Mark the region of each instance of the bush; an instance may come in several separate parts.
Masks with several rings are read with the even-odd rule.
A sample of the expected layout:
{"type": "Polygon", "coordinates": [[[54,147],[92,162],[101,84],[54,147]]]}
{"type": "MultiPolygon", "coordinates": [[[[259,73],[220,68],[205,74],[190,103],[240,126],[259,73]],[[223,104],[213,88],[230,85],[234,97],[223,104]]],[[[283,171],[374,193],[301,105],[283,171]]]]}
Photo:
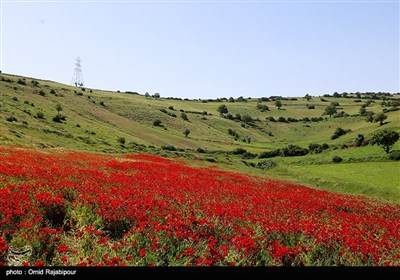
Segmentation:
{"type": "Polygon", "coordinates": [[[173,106],[171,106],[167,107],[171,110],[175,110],[173,106]]]}
{"type": "Polygon", "coordinates": [[[17,83],[21,85],[26,85],[26,83],[25,79],[21,79],[21,78],[17,80],[17,83]]]}
{"type": "Polygon", "coordinates": [[[50,94],[55,95],[56,95],[56,91],[53,89],[51,89],[50,92],[50,94]]]}
{"type": "Polygon", "coordinates": [[[333,162],[338,163],[342,162],[343,159],[342,158],[338,156],[334,156],[332,159],[333,162]]]}
{"type": "Polygon", "coordinates": [[[279,149],[271,151],[267,151],[260,153],[261,154],[257,157],[261,159],[264,158],[270,158],[275,157],[280,155],[280,150],[279,149]]]}
{"type": "Polygon", "coordinates": [[[274,168],[278,165],[277,164],[275,161],[271,160],[263,160],[259,162],[258,162],[256,167],[260,169],[267,170],[274,168]]]}
{"type": "Polygon", "coordinates": [[[341,136],[346,134],[347,133],[351,131],[352,130],[347,129],[349,130],[345,130],[341,128],[337,128],[334,133],[331,137],[332,140],[339,138],[341,136]]]}
{"type": "Polygon", "coordinates": [[[12,100],[14,101],[18,101],[18,97],[13,97],[12,100]]]}
{"type": "Polygon", "coordinates": [[[396,150],[392,151],[389,155],[389,159],[394,160],[395,160],[399,161],[400,159],[400,150],[396,150]]]}
{"type": "Polygon", "coordinates": [[[242,158],[245,159],[252,159],[256,157],[258,155],[248,152],[246,152],[242,154],[242,158]]]}
{"type": "Polygon", "coordinates": [[[182,112],[181,114],[181,118],[186,121],[189,121],[188,117],[186,113],[182,112]]]}
{"type": "Polygon", "coordinates": [[[248,123],[252,123],[254,121],[252,117],[246,114],[242,117],[243,122],[248,123]]]}
{"type": "Polygon", "coordinates": [[[227,119],[231,120],[235,119],[234,118],[232,114],[228,113],[226,116],[227,119]]]}
{"type": "Polygon", "coordinates": [[[247,151],[245,149],[241,148],[239,148],[235,149],[233,152],[232,150],[232,154],[237,155],[242,155],[246,153],[247,151]]]}
{"type": "Polygon", "coordinates": [[[286,157],[287,156],[303,156],[307,154],[308,154],[309,150],[305,148],[302,148],[298,146],[294,145],[288,145],[286,148],[282,149],[282,155],[286,157]]]}
{"type": "Polygon", "coordinates": [[[126,143],[126,139],[124,137],[120,137],[117,139],[118,143],[121,143],[119,144],[124,145],[126,143]]]}
{"type": "Polygon", "coordinates": [[[36,118],[39,119],[44,119],[44,115],[43,112],[40,111],[36,113],[36,118]]]}
{"type": "Polygon", "coordinates": [[[11,122],[17,122],[17,120],[14,116],[10,116],[6,118],[6,121],[11,122]]]}
{"type": "Polygon", "coordinates": [[[161,126],[161,122],[162,124],[161,120],[157,119],[155,121],[154,119],[153,126],[161,126]]]}
{"type": "Polygon", "coordinates": [[[45,96],[46,95],[44,91],[42,90],[40,90],[38,94],[41,96],[45,96]]]}
{"type": "Polygon", "coordinates": [[[102,101],[99,103],[100,105],[105,107],[105,103],[102,101]]]}
{"type": "Polygon", "coordinates": [[[278,118],[278,122],[282,122],[287,123],[287,122],[286,118],[281,116],[281,117],[278,118]]]}
{"type": "Polygon", "coordinates": [[[310,109],[315,109],[315,105],[311,105],[307,104],[307,108],[310,109]]]}
{"type": "Polygon", "coordinates": [[[275,118],[272,116],[270,116],[266,119],[272,122],[276,122],[275,118]]]}
{"type": "Polygon", "coordinates": [[[162,144],[161,149],[171,151],[177,151],[176,147],[175,147],[171,145],[163,145],[162,144]]]}
{"type": "Polygon", "coordinates": [[[200,148],[198,148],[195,150],[199,153],[207,153],[207,150],[199,147],[200,148]]]}

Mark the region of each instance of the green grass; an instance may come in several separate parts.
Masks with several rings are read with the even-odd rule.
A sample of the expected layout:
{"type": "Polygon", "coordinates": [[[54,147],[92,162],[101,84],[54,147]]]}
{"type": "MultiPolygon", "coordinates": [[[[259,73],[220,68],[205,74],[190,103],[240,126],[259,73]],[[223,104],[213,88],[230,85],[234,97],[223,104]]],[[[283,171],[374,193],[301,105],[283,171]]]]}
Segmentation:
{"type": "MultiPolygon", "coordinates": [[[[40,80],[37,88],[31,84],[32,78],[4,74],[0,74],[2,78],[11,79],[12,82],[0,81],[0,145],[16,145],[46,148],[56,147],[77,150],[111,153],[130,153],[143,152],[199,160],[208,164],[207,160],[214,160],[216,165],[230,170],[295,181],[314,187],[349,193],[362,194],[384,199],[398,201],[398,186],[379,182],[400,181],[397,162],[387,162],[387,157],[382,148],[376,146],[354,147],[354,139],[361,133],[369,140],[373,133],[386,128],[400,131],[400,111],[387,112],[386,124],[380,127],[378,123],[367,123],[364,116],[357,116],[361,105],[368,100],[363,98],[361,103],[354,102],[355,98],[342,98],[324,97],[328,102],[323,102],[320,97],[314,97],[309,101],[300,97],[293,100],[284,100],[282,109],[277,109],[273,101],[261,103],[269,106],[269,111],[262,112],[257,109],[258,98],[246,98],[247,102],[205,102],[201,100],[180,100],[147,98],[143,95],[137,95],[92,89],[82,89],[50,81],[40,80]],[[300,157],[279,157],[272,159],[278,163],[278,167],[267,171],[246,166],[240,157],[226,154],[239,147],[256,154],[294,144],[306,148],[310,143],[327,144],[331,147],[320,154],[310,154],[300,157]],[[232,116],[249,114],[255,121],[252,125],[222,117],[216,110],[221,104],[225,104],[232,116]],[[315,122],[293,122],[289,123],[273,122],[266,120],[269,116],[301,119],[305,117],[323,117],[323,121],[315,122]],[[324,108],[334,101],[340,104],[338,111],[343,111],[354,116],[336,118],[323,115],[324,108]],[[62,123],[53,122],[52,118],[57,114],[56,104],[61,104],[66,121],[62,123]],[[335,140],[330,139],[337,127],[351,130],[347,134],[335,140]],[[351,176],[339,168],[346,165],[350,170],[360,167],[362,162],[365,166],[355,175],[351,176]],[[341,156],[345,162],[338,165],[330,165],[333,156],[341,156]],[[177,148],[178,152],[168,152],[161,149],[161,145],[171,145],[177,148]],[[240,136],[237,142],[228,132],[228,128],[235,130],[240,136]],[[375,172],[375,165],[382,164],[389,169],[381,172],[375,172]],[[356,180],[356,176],[365,170],[365,174],[373,174],[374,182],[361,174],[356,180]],[[215,153],[200,154],[195,151],[199,147],[215,153]],[[189,121],[180,118],[181,110],[186,111],[189,121]],[[155,127],[152,122],[157,119],[161,120],[163,126],[155,127]],[[40,119],[34,117],[38,112],[42,112],[46,118],[40,119]],[[127,140],[123,146],[117,141],[121,136],[127,140]],[[11,115],[18,120],[12,123],[6,120],[11,115]],[[190,130],[190,137],[185,137],[183,132],[186,128],[190,130]],[[17,79],[25,79],[26,85],[17,84],[17,79]],[[307,109],[307,104],[315,105],[315,109],[307,109]],[[245,143],[242,139],[251,137],[250,143],[245,143]],[[39,95],[40,90],[44,92],[45,96],[39,95]],[[56,95],[50,93],[51,89],[55,91],[56,95]],[[196,114],[205,111],[206,115],[196,114]],[[159,111],[166,110],[169,115],[159,111]],[[173,105],[174,111],[168,108],[173,105]],[[343,148],[344,144],[350,148],[343,148]]],[[[374,100],[366,110],[377,113],[382,111],[381,100],[374,100]]],[[[256,163],[261,160],[256,158],[246,161],[256,163]]],[[[400,150],[400,141],[393,148],[400,150]]],[[[398,99],[400,95],[393,95],[390,97],[398,99]]]]}
{"type": "Polygon", "coordinates": [[[299,166],[291,167],[293,174],[297,174],[313,184],[322,189],[340,192],[374,196],[375,197],[380,197],[400,202],[400,182],[399,178],[400,170],[400,162],[359,162],[355,163],[346,163],[319,165],[299,166]]]}

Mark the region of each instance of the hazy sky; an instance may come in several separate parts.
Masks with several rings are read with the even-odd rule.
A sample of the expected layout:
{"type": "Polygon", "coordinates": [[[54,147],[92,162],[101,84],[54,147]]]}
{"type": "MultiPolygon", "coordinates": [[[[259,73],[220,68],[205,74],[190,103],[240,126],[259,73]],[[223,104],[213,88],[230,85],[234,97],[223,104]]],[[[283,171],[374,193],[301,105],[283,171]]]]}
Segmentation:
{"type": "Polygon", "coordinates": [[[1,67],[3,72],[47,79],[70,84],[73,74],[75,59],[79,54],[82,60],[83,76],[87,87],[114,90],[159,93],[163,96],[198,98],[235,97],[257,97],[275,95],[290,96],[319,95],[336,92],[379,91],[400,92],[399,70],[399,1],[318,1],[255,1],[251,2],[241,1],[181,1],[135,1],[30,1],[2,0],[1,37],[1,67]]]}

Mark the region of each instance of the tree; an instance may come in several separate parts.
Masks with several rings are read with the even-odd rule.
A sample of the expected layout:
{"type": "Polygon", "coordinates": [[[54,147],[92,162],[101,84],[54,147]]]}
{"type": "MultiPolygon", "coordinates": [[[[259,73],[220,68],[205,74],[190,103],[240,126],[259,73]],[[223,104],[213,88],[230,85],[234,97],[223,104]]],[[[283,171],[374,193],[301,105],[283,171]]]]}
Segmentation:
{"type": "Polygon", "coordinates": [[[308,94],[307,93],[304,97],[307,101],[311,100],[313,98],[308,94]]]}
{"type": "Polygon", "coordinates": [[[160,98],[160,94],[156,92],[154,95],[154,96],[156,99],[160,98]]]}
{"type": "Polygon", "coordinates": [[[61,105],[59,104],[57,104],[56,107],[56,109],[58,113],[58,115],[60,115],[60,111],[63,111],[63,109],[61,105]]]}
{"type": "Polygon", "coordinates": [[[190,135],[190,131],[191,130],[188,129],[184,130],[183,135],[184,133],[185,137],[188,137],[189,133],[190,135]]]}
{"type": "Polygon", "coordinates": [[[398,132],[391,130],[386,130],[388,129],[381,131],[380,131],[374,134],[371,139],[369,144],[373,145],[377,144],[377,145],[382,147],[386,153],[389,153],[393,145],[398,141],[400,136],[398,132]]]}
{"type": "Polygon", "coordinates": [[[183,112],[181,114],[181,118],[186,121],[188,121],[189,120],[187,114],[183,112]]]}
{"type": "Polygon", "coordinates": [[[245,115],[244,114],[242,118],[243,122],[244,122],[248,124],[253,122],[253,119],[250,115],[246,114],[245,115]]]}
{"type": "Polygon", "coordinates": [[[365,140],[364,135],[362,134],[358,134],[357,138],[355,140],[356,146],[358,147],[362,146],[365,140]]]}
{"type": "Polygon", "coordinates": [[[228,109],[226,105],[223,104],[219,106],[217,110],[222,116],[224,113],[228,113],[228,109]]]}
{"type": "Polygon", "coordinates": [[[366,121],[372,123],[374,119],[374,112],[370,111],[366,111],[364,115],[366,116],[366,121]]]}
{"type": "Polygon", "coordinates": [[[279,110],[282,106],[282,102],[280,100],[276,100],[275,103],[275,105],[279,110]]]}
{"type": "Polygon", "coordinates": [[[374,117],[374,122],[379,122],[380,124],[381,127],[384,123],[382,122],[387,119],[387,116],[383,113],[378,113],[380,114],[376,114],[374,117]]]}
{"type": "Polygon", "coordinates": [[[335,106],[331,104],[332,105],[327,106],[324,111],[323,115],[329,115],[330,117],[334,114],[338,112],[337,111],[336,106],[335,106]]]}
{"type": "Polygon", "coordinates": [[[153,125],[156,126],[161,126],[161,122],[162,124],[161,120],[157,119],[155,121],[154,119],[153,125]]]}
{"type": "Polygon", "coordinates": [[[150,95],[147,91],[145,94],[146,99],[147,98],[151,96],[150,95]]]}
{"type": "Polygon", "coordinates": [[[126,139],[124,137],[120,137],[116,140],[122,145],[124,145],[126,143],[126,139]]]}

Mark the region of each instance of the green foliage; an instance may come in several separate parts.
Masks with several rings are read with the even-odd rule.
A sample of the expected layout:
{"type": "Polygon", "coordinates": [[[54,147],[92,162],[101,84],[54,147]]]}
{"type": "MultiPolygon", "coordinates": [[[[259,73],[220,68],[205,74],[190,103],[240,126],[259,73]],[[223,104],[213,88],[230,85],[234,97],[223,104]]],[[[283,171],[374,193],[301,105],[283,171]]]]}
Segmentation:
{"type": "Polygon", "coordinates": [[[268,151],[263,152],[259,154],[258,158],[262,159],[265,158],[271,158],[279,156],[281,154],[281,150],[279,149],[276,150],[268,151]]]}
{"type": "Polygon", "coordinates": [[[336,106],[335,106],[331,104],[332,105],[327,106],[324,111],[323,115],[329,115],[330,117],[335,114],[337,113],[337,111],[336,106]]]}
{"type": "Polygon", "coordinates": [[[186,121],[189,121],[187,114],[183,112],[181,112],[181,118],[186,121]]]}
{"type": "Polygon", "coordinates": [[[392,151],[389,155],[389,159],[399,161],[400,159],[400,150],[396,150],[392,151]]]}
{"type": "Polygon", "coordinates": [[[126,139],[123,137],[119,137],[117,140],[117,142],[121,144],[122,145],[124,145],[126,143],[126,139]]]}
{"type": "Polygon", "coordinates": [[[334,163],[338,163],[342,162],[343,159],[342,158],[338,156],[334,156],[332,159],[332,160],[334,163]]]}
{"type": "Polygon", "coordinates": [[[288,145],[288,146],[282,149],[281,152],[282,156],[288,157],[291,156],[303,156],[307,154],[308,154],[309,150],[305,148],[302,148],[296,145],[288,145]]]}
{"type": "Polygon", "coordinates": [[[227,106],[224,104],[223,104],[219,106],[217,110],[221,115],[225,114],[229,112],[227,106]]]}
{"type": "Polygon", "coordinates": [[[231,154],[236,155],[242,155],[246,153],[247,152],[246,149],[242,148],[237,148],[231,152],[233,153],[231,154]]]}
{"type": "Polygon", "coordinates": [[[389,130],[387,129],[385,130],[376,132],[372,137],[370,141],[371,146],[372,145],[376,145],[375,144],[382,147],[386,153],[389,153],[392,147],[399,139],[399,133],[393,130],[389,130]]]}
{"type": "Polygon", "coordinates": [[[162,124],[161,120],[157,119],[153,121],[153,126],[161,126],[161,122],[162,124]]]}
{"type": "Polygon", "coordinates": [[[357,147],[363,146],[365,142],[365,138],[363,134],[358,134],[358,135],[355,140],[355,143],[357,147]]]}
{"type": "Polygon", "coordinates": [[[253,122],[254,121],[252,117],[250,115],[246,114],[245,115],[244,114],[242,118],[243,122],[244,122],[248,124],[253,122]]]}
{"type": "Polygon", "coordinates": [[[350,129],[346,130],[345,130],[341,128],[337,128],[334,133],[331,137],[332,140],[339,138],[341,136],[346,134],[351,131],[350,129]]]}
{"type": "Polygon", "coordinates": [[[177,148],[175,146],[171,145],[163,145],[162,144],[161,149],[169,151],[177,151],[177,148]]]}
{"type": "Polygon", "coordinates": [[[277,165],[276,161],[272,160],[261,160],[261,161],[257,163],[256,167],[263,170],[269,170],[275,168],[278,164],[277,165]]]}
{"type": "Polygon", "coordinates": [[[185,129],[183,133],[185,136],[186,137],[188,137],[189,133],[190,135],[190,130],[189,129],[185,129]]]}
{"type": "Polygon", "coordinates": [[[388,119],[387,118],[387,115],[386,115],[383,113],[377,113],[379,114],[375,114],[374,119],[373,118],[374,122],[379,122],[380,124],[381,127],[384,123],[383,124],[384,120],[388,119]]]}

